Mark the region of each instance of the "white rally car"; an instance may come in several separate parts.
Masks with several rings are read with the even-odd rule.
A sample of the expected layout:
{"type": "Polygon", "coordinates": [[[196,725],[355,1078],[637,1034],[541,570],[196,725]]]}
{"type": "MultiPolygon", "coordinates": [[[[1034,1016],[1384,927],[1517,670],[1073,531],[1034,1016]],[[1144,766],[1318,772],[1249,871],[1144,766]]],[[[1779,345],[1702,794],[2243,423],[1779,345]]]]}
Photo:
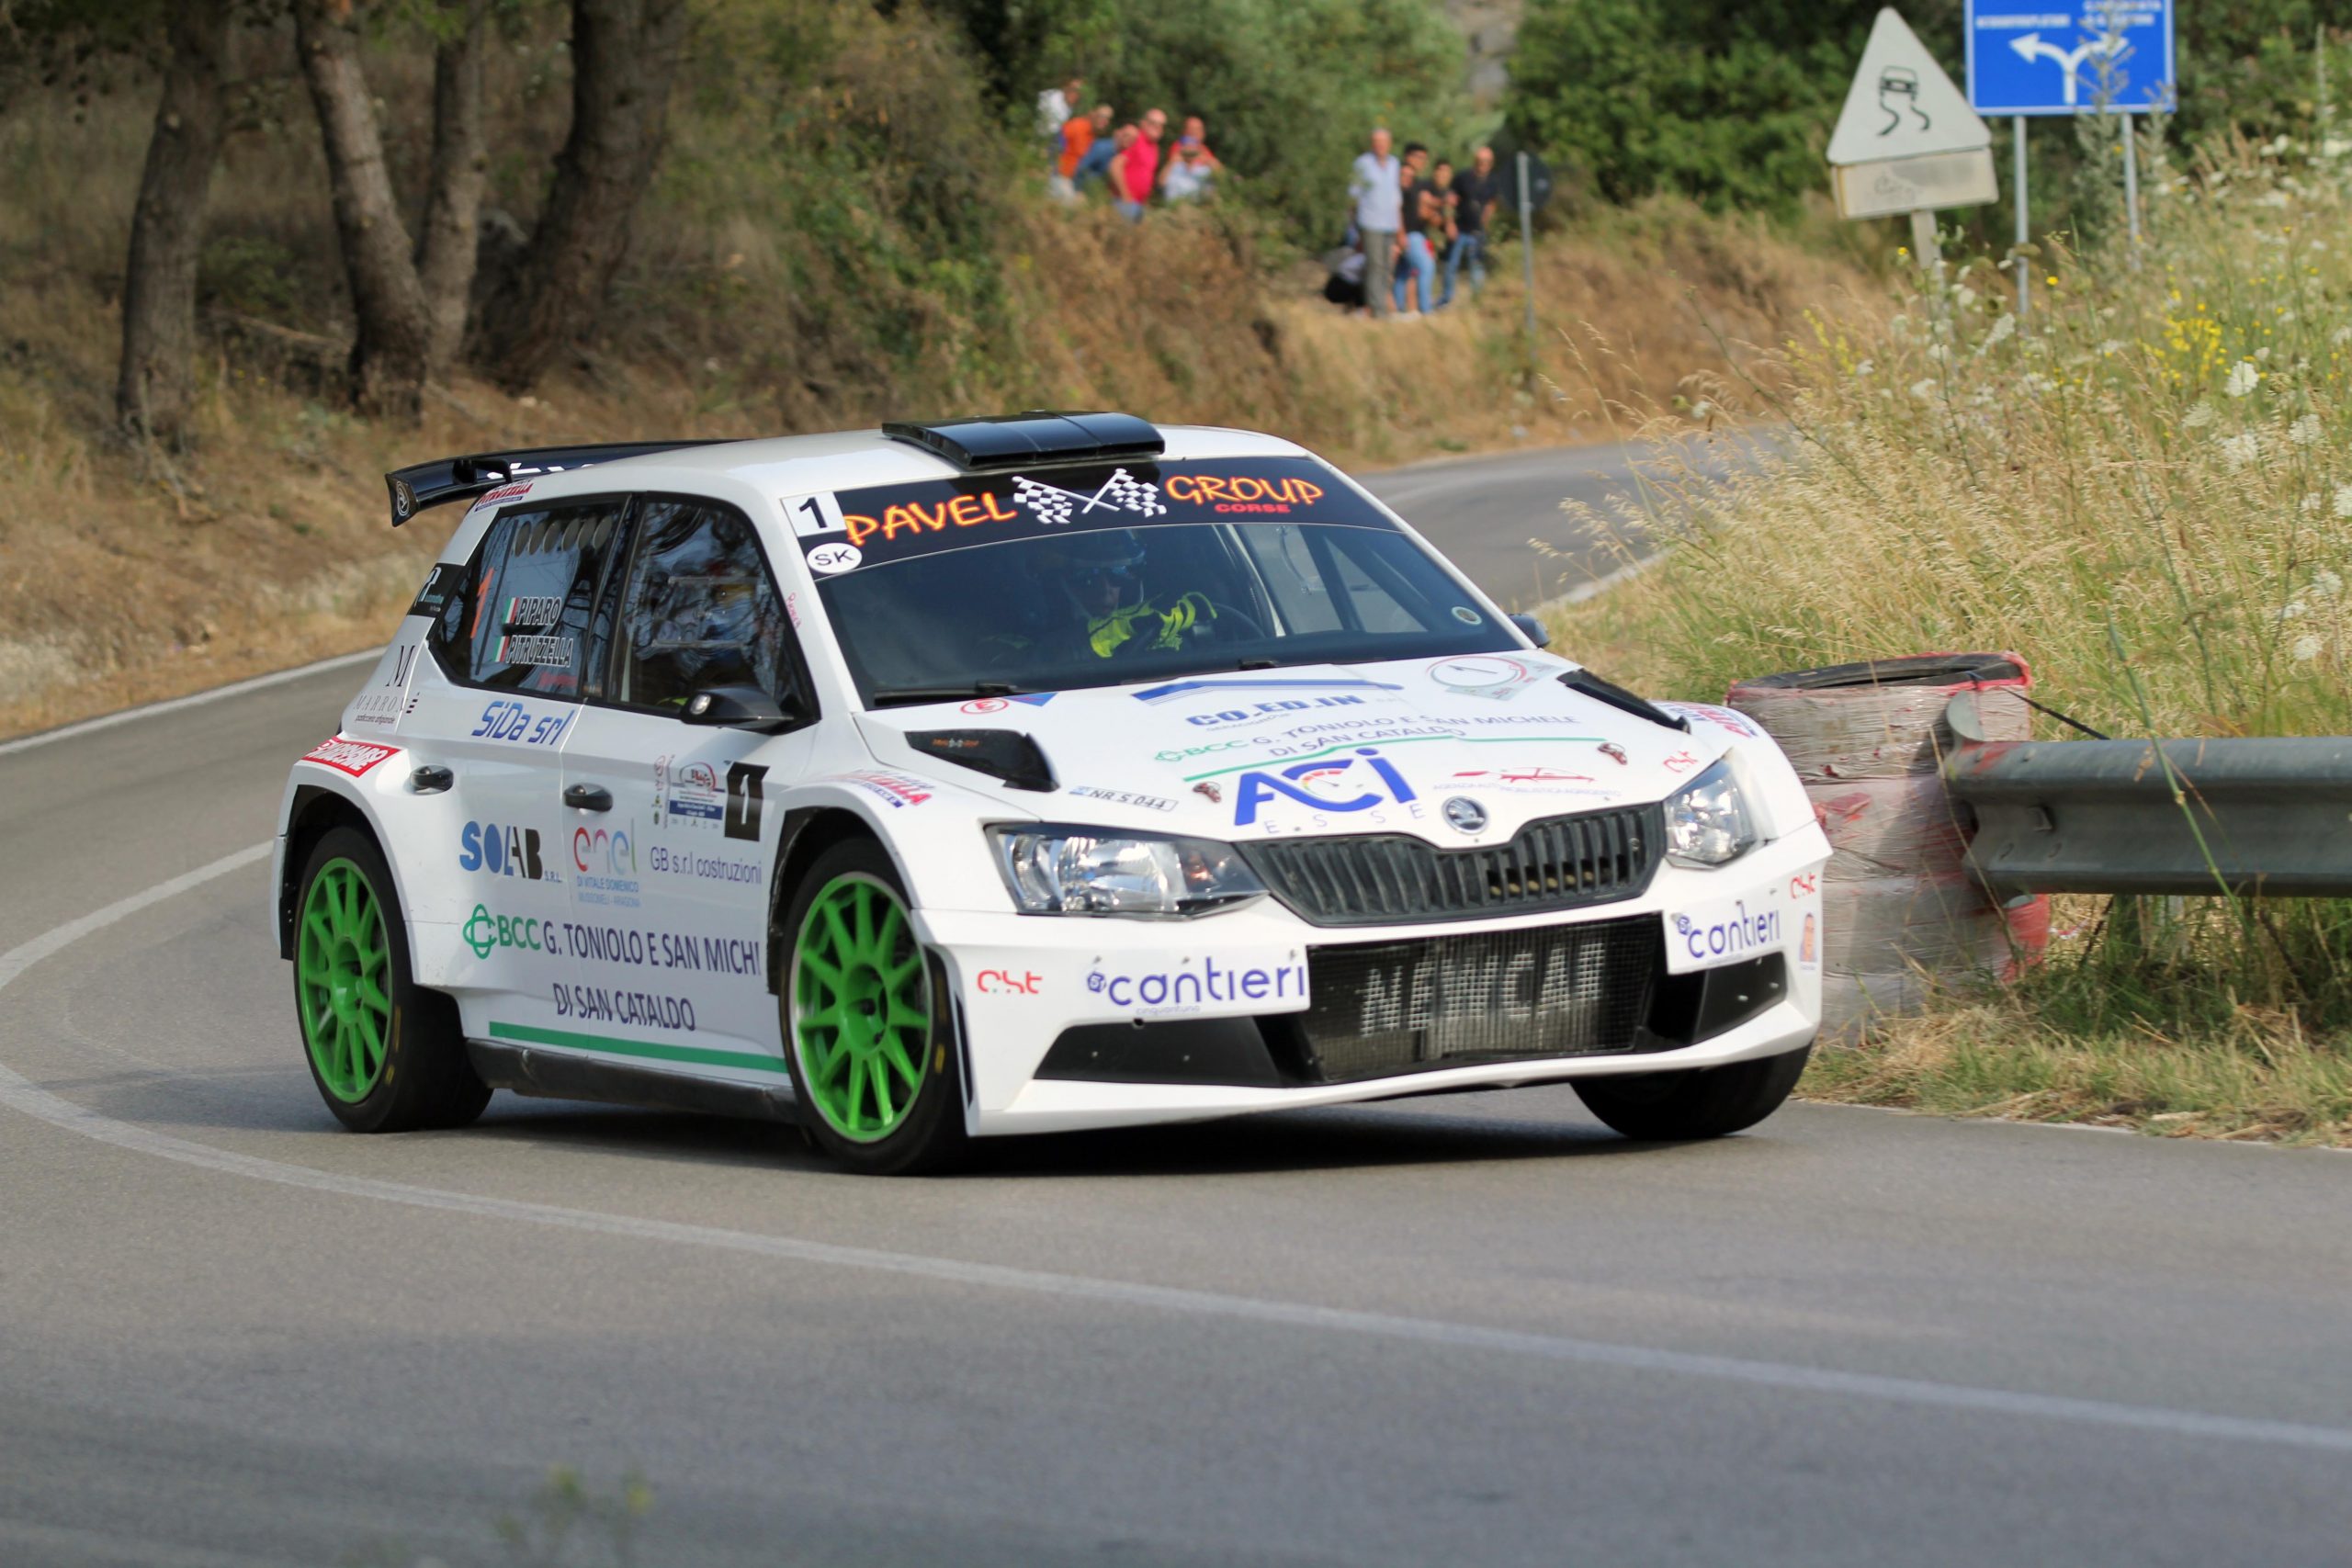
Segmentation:
{"type": "Polygon", "coordinates": [[[389,475],[395,525],[438,502],[473,502],[337,733],[294,764],[282,807],[275,909],[311,1069],[333,1113],[362,1131],[466,1124],[493,1090],[797,1119],[825,1150],[861,1170],[937,1168],[979,1135],[1103,1127],[1566,1079],[1611,1126],[1635,1137],[1704,1138],[1752,1125],[1786,1098],[1818,1026],[1822,833],[1781,751],[1735,711],[1649,704],[1542,649],[1536,623],[1505,615],[1372,495],[1296,446],[1265,435],[1099,414],[1033,414],[780,440],[572,448],[448,459],[389,475]]]}

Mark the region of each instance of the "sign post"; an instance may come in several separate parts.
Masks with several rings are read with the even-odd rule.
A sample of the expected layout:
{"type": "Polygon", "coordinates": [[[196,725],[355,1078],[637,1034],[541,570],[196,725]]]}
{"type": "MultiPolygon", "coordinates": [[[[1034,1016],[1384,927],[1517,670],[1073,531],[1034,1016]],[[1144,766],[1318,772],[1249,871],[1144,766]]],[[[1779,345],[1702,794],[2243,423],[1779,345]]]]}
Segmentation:
{"type": "MultiPolygon", "coordinates": [[[[2174,0],[2082,0],[2075,10],[2042,13],[2023,10],[1999,0],[1963,0],[1970,107],[1978,114],[2018,116],[2018,166],[2020,246],[2025,243],[2023,118],[2031,116],[2071,116],[2087,111],[2121,115],[2127,220],[2135,265],[2140,231],[2134,116],[2170,108],[2177,78],[2174,0]]],[[[2022,312],[2026,274],[2020,259],[2019,286],[2022,312]]]]}
{"type": "Polygon", "coordinates": [[[1910,213],[1915,246],[1922,267],[1932,266],[1936,254],[1934,210],[1985,203],[1998,199],[1990,150],[1991,133],[1923,44],[1892,7],[1879,11],[1826,152],[1841,215],[1852,220],[1910,213]]]}
{"type": "Polygon", "coordinates": [[[2030,260],[2024,253],[2030,235],[2028,182],[2027,118],[2020,115],[2012,117],[2014,131],[2013,166],[2015,229],[2017,312],[2021,321],[2030,313],[2030,260]]]}

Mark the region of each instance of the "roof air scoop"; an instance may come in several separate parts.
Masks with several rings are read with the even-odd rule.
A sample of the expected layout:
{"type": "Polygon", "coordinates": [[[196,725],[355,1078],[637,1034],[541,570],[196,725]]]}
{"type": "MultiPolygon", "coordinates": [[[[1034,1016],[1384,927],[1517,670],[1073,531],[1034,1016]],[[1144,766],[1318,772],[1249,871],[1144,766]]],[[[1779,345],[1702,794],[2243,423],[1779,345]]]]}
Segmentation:
{"type": "Polygon", "coordinates": [[[881,426],[885,436],[916,446],[966,471],[993,471],[1046,463],[1135,461],[1159,457],[1165,446],[1156,426],[1136,416],[1116,412],[1058,412],[1035,411],[1018,414],[926,423],[892,422],[881,426]]]}

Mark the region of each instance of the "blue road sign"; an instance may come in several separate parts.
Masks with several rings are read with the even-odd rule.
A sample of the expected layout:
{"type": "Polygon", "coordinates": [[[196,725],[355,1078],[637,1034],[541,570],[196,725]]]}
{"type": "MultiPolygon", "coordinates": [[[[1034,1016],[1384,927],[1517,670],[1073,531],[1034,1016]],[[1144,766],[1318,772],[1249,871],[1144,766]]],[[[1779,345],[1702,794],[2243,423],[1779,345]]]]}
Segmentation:
{"type": "Polygon", "coordinates": [[[2063,0],[2065,8],[2036,9],[2035,0],[1965,0],[1965,36],[1970,107],[1981,115],[2067,115],[2098,109],[2115,113],[2143,113],[2173,107],[2177,77],[2173,0],[2063,0]]]}

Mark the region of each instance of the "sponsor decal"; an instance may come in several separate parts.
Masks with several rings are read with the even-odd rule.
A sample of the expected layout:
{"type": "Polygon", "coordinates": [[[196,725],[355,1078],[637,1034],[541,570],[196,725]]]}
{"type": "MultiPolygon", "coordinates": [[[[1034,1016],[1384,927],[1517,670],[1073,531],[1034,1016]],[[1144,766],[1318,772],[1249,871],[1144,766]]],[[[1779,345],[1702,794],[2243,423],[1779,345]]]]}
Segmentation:
{"type": "Polygon", "coordinates": [[[1783,940],[1782,910],[1769,905],[1752,905],[1747,897],[1716,901],[1698,908],[1667,916],[1668,968],[1670,973],[1686,973],[1752,958],[1780,946],[1783,940]]]}
{"type": "Polygon", "coordinates": [[[1193,792],[1204,796],[1214,804],[1222,803],[1222,793],[1220,787],[1213,782],[1203,782],[1193,784],[1193,792]]]}
{"type": "Polygon", "coordinates": [[[416,513],[418,502],[413,489],[404,479],[393,478],[390,481],[391,502],[395,524],[403,523],[416,513]]]}
{"type": "Polygon", "coordinates": [[[1807,874],[1791,876],[1788,886],[1788,895],[1792,899],[1813,897],[1816,893],[1818,874],[1807,874]]]}
{"type": "Polygon", "coordinates": [[[1065,792],[1070,795],[1131,806],[1160,812],[1173,811],[1179,803],[1170,798],[1096,786],[1072,785],[1065,792]]]}
{"type": "Polygon", "coordinates": [[[654,760],[653,822],[655,826],[709,828],[720,823],[725,816],[725,797],[718,773],[709,762],[698,761],[681,762],[667,753],[654,760]]]}
{"type": "Polygon", "coordinates": [[[1104,507],[1146,518],[1166,514],[1158,485],[1135,479],[1125,468],[1116,468],[1090,496],[1018,475],[1012,478],[1016,503],[1042,523],[1056,525],[1068,525],[1075,517],[1104,507]]]}
{"type": "MultiPolygon", "coordinates": [[[[1262,807],[1283,800],[1306,807],[1316,814],[1312,826],[1328,826],[1327,813],[1374,812],[1366,821],[1375,824],[1390,819],[1382,807],[1394,806],[1407,808],[1406,816],[1419,818],[1416,794],[1388,760],[1368,746],[1339,758],[1297,762],[1279,769],[1244,771],[1236,781],[1236,827],[1259,826],[1269,833],[1286,830],[1260,818],[1262,807]]],[[[1306,831],[1306,826],[1287,830],[1306,831]]]]}
{"type": "Polygon", "coordinates": [[[1467,606],[1457,605],[1453,608],[1451,613],[1456,620],[1465,625],[1475,626],[1481,624],[1483,617],[1475,610],[1467,606]]]}
{"type": "Polygon", "coordinates": [[[355,700],[351,714],[353,722],[372,727],[394,728],[409,707],[402,691],[407,685],[421,643],[413,641],[398,645],[392,650],[392,667],[384,681],[355,700]]]}
{"type": "Polygon", "coordinates": [[[461,870],[538,881],[560,881],[545,871],[537,829],[469,820],[461,829],[458,865],[461,870]]]}
{"type": "Polygon", "coordinates": [[[632,908],[638,903],[641,886],[636,876],[638,865],[631,822],[628,828],[577,827],[571,836],[571,852],[580,900],[586,903],[611,903],[632,908]]]}
{"type": "Polygon", "coordinates": [[[549,946],[547,939],[553,935],[553,922],[532,918],[494,915],[479,902],[461,931],[463,939],[479,958],[486,960],[496,951],[510,950],[546,953],[559,951],[549,946]]]}
{"type": "Polygon", "coordinates": [[[1255,703],[1240,707],[1187,716],[1186,724],[1197,728],[1221,728],[1236,725],[1259,723],[1270,718],[1286,716],[1290,714],[1312,709],[1359,705],[1367,700],[1359,694],[1335,694],[1308,699],[1294,698],[1255,703]]]}
{"type": "Polygon", "coordinates": [[[493,656],[498,662],[510,665],[537,668],[569,669],[575,661],[577,647],[575,638],[569,636],[526,634],[502,636],[493,656]]]}
{"type": "Polygon", "coordinates": [[[921,805],[930,800],[933,788],[926,781],[903,774],[873,771],[864,771],[834,775],[835,780],[861,788],[881,799],[894,809],[921,805]]]}
{"type": "MultiPolygon", "coordinates": [[[[1157,753],[1159,761],[1182,761],[1214,752],[1256,746],[1264,753],[1260,760],[1229,764],[1186,776],[1186,782],[1264,767],[1276,759],[1305,761],[1331,756],[1372,743],[1396,745],[1445,740],[1468,745],[1498,744],[1521,745],[1567,744],[1590,745],[1591,737],[1529,735],[1487,736],[1467,734],[1455,724],[1437,723],[1397,726],[1379,720],[1364,726],[1344,723],[1302,726],[1301,731],[1355,730],[1345,739],[1319,745],[1320,734],[1301,734],[1296,741],[1248,738],[1157,753]]],[[[1497,723],[1548,723],[1548,719],[1498,716],[1497,723]]]]}
{"type": "Polygon", "coordinates": [[[1699,759],[1687,750],[1679,752],[1664,760],[1662,765],[1669,771],[1678,773],[1699,765],[1699,759]]]}
{"type": "Polygon", "coordinates": [[[1551,796],[1578,796],[1615,800],[1623,792],[1599,786],[1596,779],[1538,765],[1494,770],[1458,771],[1450,776],[1453,784],[1514,794],[1551,796]]]}
{"type": "Polygon", "coordinates": [[[1097,966],[1087,975],[1086,987],[1111,1006],[1136,1016],[1199,1012],[1208,1004],[1244,1001],[1283,1002],[1303,1007],[1308,1002],[1308,966],[1295,957],[1292,962],[1256,962],[1222,965],[1215,958],[1204,959],[1196,967],[1190,959],[1180,960],[1177,966],[1131,973],[1097,966]]]}
{"type": "Polygon", "coordinates": [[[1666,711],[1702,719],[1742,738],[1753,739],[1761,738],[1760,733],[1747,716],[1730,708],[1711,705],[1690,703],[1663,703],[1657,705],[1666,711]]]}
{"type": "Polygon", "coordinates": [[[1156,705],[1194,693],[1211,691],[1238,691],[1253,694],[1284,690],[1353,690],[1370,692],[1397,692],[1403,687],[1358,677],[1317,678],[1274,678],[1260,679],[1214,678],[1182,681],[1133,692],[1135,699],[1156,705]]]}
{"type": "Polygon", "coordinates": [[[764,765],[737,762],[729,763],[726,783],[724,836],[756,842],[760,839],[763,807],[763,782],[768,770],[764,765]]]}
{"type": "Polygon", "coordinates": [[[1519,660],[1489,656],[1472,656],[1442,660],[1429,666],[1425,672],[1431,681],[1456,695],[1478,697],[1508,702],[1540,678],[1519,660]]]}
{"type": "Polygon", "coordinates": [[[624,966],[759,979],[763,970],[763,943],[753,938],[712,936],[608,924],[548,920],[539,923],[538,936],[544,952],[582,961],[624,966]]]}
{"type": "Polygon", "coordinates": [[[316,746],[300,760],[328,766],[355,778],[362,777],[373,768],[399,753],[401,748],[353,739],[338,736],[316,746]]]}
{"type": "Polygon", "coordinates": [[[1611,759],[1622,766],[1628,764],[1628,757],[1623,748],[1612,742],[1603,742],[1598,749],[1600,754],[1611,759]]]}
{"type": "Polygon", "coordinates": [[[975,981],[976,989],[982,995],[997,995],[1014,994],[1032,996],[1039,995],[1043,978],[1035,972],[1016,972],[1000,968],[980,970],[975,981]]]}
{"type": "Polygon", "coordinates": [[[436,562],[430,570],[428,576],[408,611],[409,615],[436,618],[445,611],[464,569],[462,563],[436,562]]]}
{"type": "Polygon", "coordinates": [[[755,886],[764,883],[764,872],[758,862],[679,852],[658,844],[649,848],[648,863],[654,873],[692,878],[755,886]]]}
{"type": "Polygon", "coordinates": [[[886,505],[877,516],[853,513],[844,516],[847,544],[822,546],[809,553],[810,562],[818,570],[841,570],[848,568],[817,566],[816,558],[820,550],[846,550],[853,567],[861,558],[861,547],[877,537],[886,544],[903,533],[911,535],[1016,521],[1021,515],[992,493],[958,495],[929,506],[912,500],[886,505]]]}
{"type": "Polygon", "coordinates": [[[959,709],[962,714],[977,716],[991,714],[1004,711],[1010,705],[1003,698],[983,698],[962,704],[959,709]]]}
{"type": "Polygon", "coordinates": [[[1818,966],[1817,945],[1817,917],[1815,913],[1808,911],[1804,918],[1799,953],[1799,964],[1803,968],[1813,969],[1818,966]]]}
{"type": "Polygon", "coordinates": [[[517,595],[507,598],[502,624],[504,628],[543,628],[556,625],[561,620],[565,602],[560,597],[550,595],[517,595]]]}
{"type": "Polygon", "coordinates": [[[576,708],[545,713],[519,701],[492,701],[484,709],[469,737],[534,746],[548,746],[559,744],[576,713],[576,708]]]}
{"type": "Polygon", "coordinates": [[[860,564],[863,558],[861,550],[854,545],[844,543],[829,543],[812,547],[807,553],[807,562],[812,571],[821,575],[833,575],[853,570],[860,564]]]}
{"type": "Polygon", "coordinates": [[[552,988],[556,1016],[687,1032],[696,1031],[695,1006],[690,998],[572,984],[556,984],[552,988]]]}
{"type": "Polygon", "coordinates": [[[504,502],[520,498],[528,494],[533,485],[526,481],[497,487],[485,492],[478,498],[473,504],[475,508],[491,507],[504,502]]]}
{"type": "Polygon", "coordinates": [[[797,535],[806,537],[844,532],[846,523],[837,497],[833,492],[827,491],[786,498],[782,502],[784,510],[791,519],[797,535]]]}
{"type": "Polygon", "coordinates": [[[800,629],[803,624],[802,613],[797,602],[797,595],[796,592],[787,593],[786,597],[786,607],[790,625],[795,631],[800,629]]]}
{"type": "Polygon", "coordinates": [[[1296,477],[1272,479],[1248,475],[1221,476],[1178,474],[1165,481],[1169,498],[1219,513],[1289,513],[1295,509],[1310,508],[1327,493],[1324,487],[1296,477]]]}

